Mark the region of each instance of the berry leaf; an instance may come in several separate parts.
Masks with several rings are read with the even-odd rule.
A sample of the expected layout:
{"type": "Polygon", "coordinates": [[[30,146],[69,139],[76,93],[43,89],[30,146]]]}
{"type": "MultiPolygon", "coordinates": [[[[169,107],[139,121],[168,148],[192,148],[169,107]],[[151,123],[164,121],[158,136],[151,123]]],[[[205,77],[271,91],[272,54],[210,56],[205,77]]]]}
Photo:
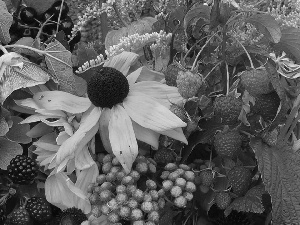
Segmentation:
{"type": "Polygon", "coordinates": [[[265,14],[255,14],[246,20],[246,22],[248,22],[252,24],[270,41],[274,43],[278,43],[280,41],[281,37],[281,32],[279,24],[276,21],[271,15],[265,14]]]}
{"type": "Polygon", "coordinates": [[[271,147],[266,144],[259,138],[253,138],[250,143],[251,146],[255,153],[258,163],[258,168],[261,174],[266,190],[271,195],[272,201],[272,207],[273,223],[274,225],[289,224],[298,224],[300,216],[300,211],[299,207],[300,203],[300,199],[299,195],[300,189],[300,157],[297,153],[293,152],[292,147],[287,144],[281,142],[281,145],[278,145],[271,147]]]}
{"type": "Polygon", "coordinates": [[[32,7],[36,10],[38,14],[40,14],[44,12],[50,8],[55,1],[56,3],[56,0],[24,0],[24,2],[28,7],[32,7]]]}
{"type": "Polygon", "coordinates": [[[7,10],[6,4],[4,1],[0,0],[0,43],[7,44],[11,41],[10,34],[9,35],[9,30],[13,21],[13,17],[12,16],[7,10]]]}
{"type": "Polygon", "coordinates": [[[0,90],[1,88],[0,97],[0,102],[2,102],[14,91],[21,88],[32,87],[37,85],[46,83],[50,79],[50,74],[40,67],[24,58],[20,55],[14,52],[10,52],[0,57],[0,90]]]}
{"type": "Polygon", "coordinates": [[[26,135],[26,134],[30,129],[30,125],[28,124],[20,124],[21,121],[23,121],[23,119],[19,117],[15,116],[12,116],[11,118],[13,122],[13,126],[10,129],[6,136],[9,140],[19,143],[26,144],[30,143],[32,140],[31,138],[26,135]]]}
{"type": "Polygon", "coordinates": [[[13,142],[3,137],[0,137],[0,156],[1,154],[0,161],[0,168],[4,170],[6,170],[7,167],[12,159],[16,156],[20,154],[22,154],[23,151],[22,146],[15,142],[13,142]]]}
{"type": "Polygon", "coordinates": [[[63,46],[59,41],[55,40],[49,44],[45,50],[46,54],[45,53],[45,58],[46,64],[51,73],[55,75],[55,79],[59,82],[59,89],[62,91],[81,96],[85,92],[86,88],[86,82],[82,79],[79,80],[77,76],[73,74],[72,61],[71,59],[72,55],[70,51],[66,50],[64,46],[63,46]]]}
{"type": "Polygon", "coordinates": [[[201,5],[199,6],[194,8],[188,11],[184,18],[184,24],[183,24],[185,31],[190,24],[192,23],[190,22],[196,21],[200,18],[205,19],[203,20],[209,21],[210,17],[210,7],[205,5],[201,5]]]}
{"type": "Polygon", "coordinates": [[[264,209],[264,207],[262,203],[262,196],[265,192],[264,186],[263,185],[259,185],[250,189],[245,195],[245,196],[237,198],[230,204],[224,212],[225,216],[227,216],[232,212],[230,211],[235,210],[241,212],[242,212],[263,213],[264,209]]]}

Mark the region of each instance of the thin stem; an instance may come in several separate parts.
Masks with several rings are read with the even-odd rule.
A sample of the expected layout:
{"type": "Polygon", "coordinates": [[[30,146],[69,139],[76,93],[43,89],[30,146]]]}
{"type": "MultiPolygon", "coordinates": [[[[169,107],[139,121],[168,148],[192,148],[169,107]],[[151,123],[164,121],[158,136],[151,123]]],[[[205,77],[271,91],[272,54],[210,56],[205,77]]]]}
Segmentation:
{"type": "Polygon", "coordinates": [[[0,46],[0,51],[1,49],[3,53],[6,54],[9,52],[1,45],[0,46]]]}
{"type": "Polygon", "coordinates": [[[211,74],[214,69],[222,63],[222,61],[221,61],[217,63],[210,71],[204,78],[204,80],[206,80],[210,74],[211,74]]]}
{"type": "Polygon", "coordinates": [[[245,52],[250,62],[250,65],[252,69],[255,69],[253,62],[248,52],[242,43],[234,36],[233,36],[235,39],[241,46],[245,52]]]}
{"type": "Polygon", "coordinates": [[[227,62],[225,62],[226,70],[226,76],[227,80],[226,81],[226,95],[230,94],[229,93],[229,88],[230,78],[229,73],[228,66],[227,62]]]}
{"type": "Polygon", "coordinates": [[[199,58],[201,53],[202,53],[203,50],[207,45],[210,41],[217,33],[216,33],[212,35],[202,47],[198,54],[197,55],[192,66],[191,70],[192,72],[195,68],[197,63],[198,58],[199,58]]]}
{"type": "Polygon", "coordinates": [[[58,33],[59,27],[61,16],[62,11],[64,2],[64,0],[62,0],[60,10],[58,19],[57,24],[56,33],[58,33]]]}
{"type": "Polygon", "coordinates": [[[182,61],[184,63],[187,57],[190,53],[193,49],[194,51],[194,49],[197,45],[199,42],[208,37],[209,36],[206,36],[204,37],[199,40],[197,40],[197,41],[187,52],[183,58],[182,61]]]}
{"type": "Polygon", "coordinates": [[[116,3],[113,3],[113,8],[121,22],[125,27],[129,27],[128,26],[127,22],[123,19],[117,7],[116,3]]]}

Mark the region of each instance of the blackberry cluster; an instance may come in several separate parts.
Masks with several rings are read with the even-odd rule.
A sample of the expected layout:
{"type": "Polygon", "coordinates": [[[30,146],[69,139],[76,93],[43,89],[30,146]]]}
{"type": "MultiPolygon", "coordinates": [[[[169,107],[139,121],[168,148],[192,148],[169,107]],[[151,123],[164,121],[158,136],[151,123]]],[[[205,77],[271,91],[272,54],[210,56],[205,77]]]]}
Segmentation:
{"type": "Polygon", "coordinates": [[[70,46],[70,49],[73,49],[75,44],[79,42],[81,37],[80,31],[75,36],[71,38],[71,32],[74,26],[72,19],[68,16],[69,10],[68,4],[65,1],[62,5],[62,1],[56,1],[47,11],[42,14],[38,15],[37,11],[31,7],[22,7],[18,14],[15,12],[13,15],[13,23],[10,29],[10,35],[14,37],[13,40],[17,40],[23,37],[31,37],[35,39],[40,29],[42,28],[40,38],[42,42],[44,42],[57,33],[57,24],[59,20],[58,31],[64,31],[70,46]],[[48,22],[43,26],[41,25],[48,20],[48,22]]]}
{"type": "Polygon", "coordinates": [[[195,180],[195,174],[188,165],[184,164],[177,165],[174,163],[170,163],[165,166],[164,170],[159,178],[163,179],[162,185],[162,189],[158,191],[166,194],[168,198],[170,198],[178,208],[186,208],[187,202],[193,200],[193,194],[196,190],[196,186],[194,182],[195,180]]]}
{"type": "Polygon", "coordinates": [[[144,191],[138,188],[138,181],[142,178],[144,174],[155,172],[156,168],[154,162],[150,159],[146,158],[142,156],[138,156],[133,166],[132,171],[128,174],[126,174],[116,157],[109,155],[105,155],[100,161],[102,168],[102,173],[96,179],[96,183],[90,184],[88,189],[89,195],[89,199],[92,205],[92,213],[96,218],[103,214],[107,215],[110,223],[115,224],[123,224],[127,222],[132,222],[132,224],[146,224],[151,225],[158,224],[159,218],[159,210],[165,206],[164,193],[161,189],[159,192],[155,181],[147,179],[145,183],[146,187],[144,191]]]}

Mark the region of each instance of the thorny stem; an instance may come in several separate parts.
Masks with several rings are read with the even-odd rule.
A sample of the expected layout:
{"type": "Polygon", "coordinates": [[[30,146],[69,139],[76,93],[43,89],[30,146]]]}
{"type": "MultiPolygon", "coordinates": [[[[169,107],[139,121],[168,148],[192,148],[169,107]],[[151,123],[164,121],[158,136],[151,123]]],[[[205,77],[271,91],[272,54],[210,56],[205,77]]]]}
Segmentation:
{"type": "Polygon", "coordinates": [[[255,69],[253,62],[248,52],[244,46],[237,38],[233,36],[235,39],[241,46],[245,52],[250,62],[250,65],[252,69],[255,69]]]}
{"type": "Polygon", "coordinates": [[[62,0],[59,14],[58,21],[57,22],[56,33],[58,33],[59,26],[61,17],[62,10],[63,8],[64,0],[62,0]]]}
{"type": "Polygon", "coordinates": [[[205,47],[207,46],[210,41],[217,33],[216,33],[212,35],[206,42],[202,47],[198,54],[197,55],[193,63],[191,70],[192,71],[195,69],[198,59],[200,56],[200,55],[205,47]]]}
{"type": "Polygon", "coordinates": [[[125,27],[129,27],[128,26],[127,22],[123,19],[117,7],[116,3],[113,3],[113,8],[117,15],[120,20],[125,27]]]}

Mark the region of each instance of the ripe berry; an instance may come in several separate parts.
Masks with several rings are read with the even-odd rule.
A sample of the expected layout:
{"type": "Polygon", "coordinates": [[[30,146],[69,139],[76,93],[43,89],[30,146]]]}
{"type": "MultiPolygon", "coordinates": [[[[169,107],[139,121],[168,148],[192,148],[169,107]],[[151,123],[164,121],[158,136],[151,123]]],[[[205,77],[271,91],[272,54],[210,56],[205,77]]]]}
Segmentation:
{"type": "Polygon", "coordinates": [[[198,92],[201,87],[204,83],[202,76],[203,75],[197,74],[199,73],[194,73],[190,71],[182,72],[184,71],[179,71],[178,74],[176,82],[177,84],[178,91],[182,97],[187,99],[195,96],[198,92]]]}
{"type": "Polygon", "coordinates": [[[147,180],[146,183],[147,188],[151,190],[155,190],[157,187],[157,185],[155,181],[151,180],[147,180]]]}
{"type": "Polygon", "coordinates": [[[234,193],[240,196],[246,193],[250,184],[251,184],[252,180],[252,175],[250,170],[242,166],[235,166],[228,172],[227,176],[229,185],[231,185],[233,193],[234,193]]]}
{"type": "Polygon", "coordinates": [[[217,206],[222,210],[226,209],[230,204],[231,202],[231,198],[230,193],[222,191],[224,192],[220,192],[216,193],[215,200],[217,206]]]}
{"type": "Polygon", "coordinates": [[[242,138],[238,131],[236,130],[231,130],[227,131],[221,132],[216,135],[215,134],[214,142],[214,146],[217,154],[222,157],[227,157],[232,158],[236,156],[240,150],[242,145],[242,138]]]}
{"type": "Polygon", "coordinates": [[[188,200],[186,201],[191,201],[193,198],[193,194],[189,192],[184,192],[183,194],[183,198],[184,197],[188,200]]]}
{"type": "Polygon", "coordinates": [[[174,163],[169,163],[163,168],[168,171],[173,171],[177,169],[178,168],[176,164],[174,163]]]}
{"type": "Polygon", "coordinates": [[[175,87],[177,86],[176,79],[177,81],[178,72],[181,71],[181,70],[176,63],[171,63],[167,68],[165,72],[164,71],[165,76],[166,84],[170,86],[175,86],[175,87]]]}
{"type": "Polygon", "coordinates": [[[20,14],[20,18],[23,22],[27,24],[31,24],[37,21],[35,20],[37,17],[37,13],[35,9],[31,7],[26,7],[22,9],[21,8],[20,14]]]}
{"type": "Polygon", "coordinates": [[[33,197],[28,200],[25,208],[33,219],[39,222],[45,222],[51,220],[52,216],[52,211],[50,203],[44,198],[40,197],[33,197]]]}
{"type": "Polygon", "coordinates": [[[10,215],[10,224],[13,225],[29,225],[31,222],[30,216],[28,212],[25,208],[20,207],[20,208],[17,209],[13,211],[10,215]]]}
{"type": "Polygon", "coordinates": [[[117,223],[120,219],[119,215],[117,213],[113,212],[112,212],[108,214],[107,220],[112,223],[117,223]]]}
{"type": "Polygon", "coordinates": [[[210,170],[203,170],[205,171],[201,171],[199,175],[200,179],[202,183],[202,185],[209,187],[211,186],[214,180],[214,175],[212,171],[210,170]]]}
{"type": "Polygon", "coordinates": [[[34,160],[27,156],[23,155],[18,155],[10,161],[10,163],[7,168],[9,178],[15,183],[18,184],[28,184],[32,183],[38,172],[38,168],[37,164],[34,160]]]}
{"type": "Polygon", "coordinates": [[[175,198],[174,202],[175,206],[176,206],[180,208],[184,208],[185,207],[187,203],[187,199],[185,197],[181,196],[180,196],[176,198],[175,198]]]}
{"type": "Polygon", "coordinates": [[[173,188],[173,182],[169,180],[166,180],[162,182],[162,184],[164,191],[168,191],[171,190],[172,186],[173,188]]]}

